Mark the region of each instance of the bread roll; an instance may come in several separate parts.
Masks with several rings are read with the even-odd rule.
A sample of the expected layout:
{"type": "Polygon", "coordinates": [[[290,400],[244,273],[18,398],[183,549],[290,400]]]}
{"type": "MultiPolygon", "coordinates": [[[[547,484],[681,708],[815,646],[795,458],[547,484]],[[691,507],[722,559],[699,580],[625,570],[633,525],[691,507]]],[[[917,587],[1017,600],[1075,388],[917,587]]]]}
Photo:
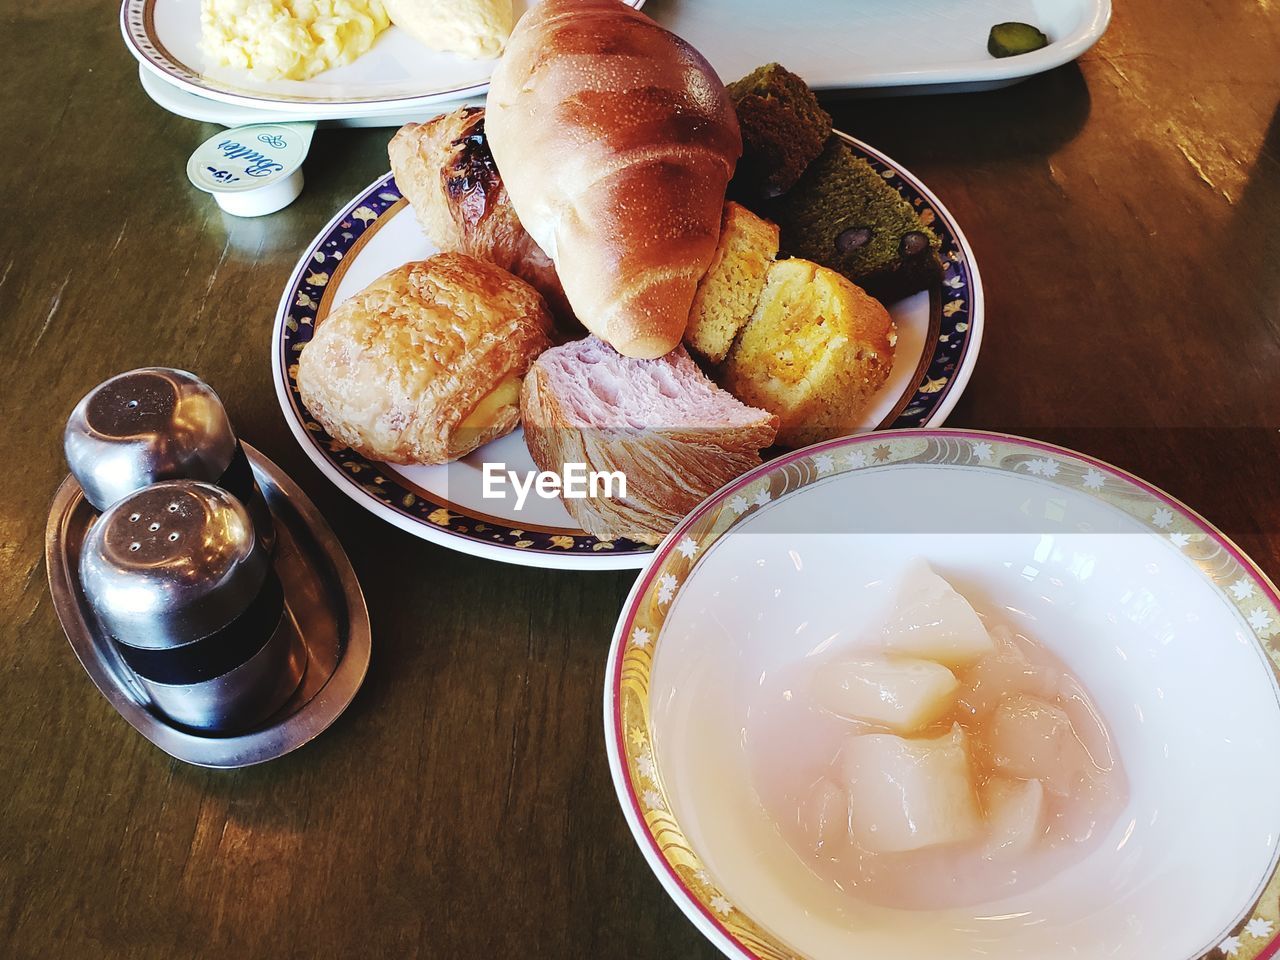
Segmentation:
{"type": "Polygon", "coordinates": [[[298,360],[297,384],[303,403],[330,435],[366,457],[402,464],[446,463],[512,431],[517,426],[520,380],[535,357],[550,345],[551,318],[541,297],[526,283],[493,265],[456,253],[444,253],[394,269],[342,304],[318,327],[298,360]]]}
{"type": "Polygon", "coordinates": [[[519,21],[490,83],[486,126],[493,154],[521,223],[554,262],[574,313],[588,328],[628,357],[659,358],[680,343],[697,284],[714,254],[726,187],[742,148],[737,121],[721,81],[697,50],[618,0],[542,0],[519,21]]]}
{"type": "Polygon", "coordinates": [[[655,545],[673,526],[712,492],[762,461],[758,451],[772,444],[778,420],[768,412],[746,406],[706,378],[681,346],[656,361],[625,358],[594,336],[551,349],[540,355],[525,378],[520,401],[526,442],[539,469],[561,473],[566,463],[586,464],[589,470],[624,473],[627,497],[564,499],[567,510],[584,529],[602,539],[624,538],[655,545]]]}

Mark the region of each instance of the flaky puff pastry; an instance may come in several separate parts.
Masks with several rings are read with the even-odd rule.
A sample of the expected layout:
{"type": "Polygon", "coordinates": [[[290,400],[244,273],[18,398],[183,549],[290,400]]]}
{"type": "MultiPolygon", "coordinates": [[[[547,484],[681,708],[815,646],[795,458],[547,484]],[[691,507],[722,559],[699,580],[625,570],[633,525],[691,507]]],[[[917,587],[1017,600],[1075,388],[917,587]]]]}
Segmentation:
{"type": "Polygon", "coordinates": [[[552,318],[541,296],[525,282],[494,265],[460,253],[443,253],[391,270],[335,310],[319,326],[299,359],[297,381],[303,403],[330,435],[366,457],[401,464],[438,464],[452,461],[513,430],[519,421],[519,383],[536,357],[551,345],[552,318]]]}

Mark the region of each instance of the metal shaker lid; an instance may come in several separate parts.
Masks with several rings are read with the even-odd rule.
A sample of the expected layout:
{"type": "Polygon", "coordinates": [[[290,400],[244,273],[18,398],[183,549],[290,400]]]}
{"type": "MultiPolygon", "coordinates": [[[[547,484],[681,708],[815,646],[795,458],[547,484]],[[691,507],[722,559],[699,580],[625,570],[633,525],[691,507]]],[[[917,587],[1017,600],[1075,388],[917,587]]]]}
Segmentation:
{"type": "Polygon", "coordinates": [[[205,483],[185,480],[158,483],[123,498],[101,515],[88,532],[79,562],[82,589],[108,632],[119,642],[144,649],[169,649],[189,644],[220,630],[242,613],[259,594],[270,567],[269,555],[259,543],[246,507],[229,492],[205,483]]]}
{"type": "Polygon", "coordinates": [[[89,392],[74,409],[64,431],[64,449],[69,466],[89,501],[101,511],[130,493],[160,480],[183,478],[216,482],[231,463],[237,448],[236,438],[219,397],[208,385],[190,373],[176,369],[155,367],[135,370],[111,378],[89,392]]]}

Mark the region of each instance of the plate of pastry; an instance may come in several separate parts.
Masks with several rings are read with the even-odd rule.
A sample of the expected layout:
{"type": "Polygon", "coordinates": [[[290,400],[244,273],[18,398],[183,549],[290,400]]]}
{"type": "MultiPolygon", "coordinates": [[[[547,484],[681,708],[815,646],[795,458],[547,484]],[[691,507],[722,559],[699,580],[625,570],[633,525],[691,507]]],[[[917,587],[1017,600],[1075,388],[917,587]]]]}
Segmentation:
{"type": "MultiPolygon", "coordinates": [[[[484,94],[493,68],[516,21],[536,0],[122,0],[119,22],[127,47],[146,71],[182,91],[223,103],[318,119],[340,119],[375,110],[412,110],[426,104],[484,94]]],[[[638,8],[645,0],[627,0],[638,8]]]]}
{"type": "Polygon", "coordinates": [[[637,568],[678,521],[714,491],[781,451],[869,430],[941,425],[965,388],[979,350],[983,312],[982,286],[972,252],[951,214],[917,178],[872,147],[836,130],[801,77],[773,63],[725,87],[694,48],[616,0],[544,0],[512,33],[484,108],[466,107],[399,130],[388,144],[391,169],[342,208],[305,251],[279,302],[271,359],[278,396],[290,427],[311,459],[347,495],[400,529],[464,552],[516,563],[561,568],[637,568]]]}

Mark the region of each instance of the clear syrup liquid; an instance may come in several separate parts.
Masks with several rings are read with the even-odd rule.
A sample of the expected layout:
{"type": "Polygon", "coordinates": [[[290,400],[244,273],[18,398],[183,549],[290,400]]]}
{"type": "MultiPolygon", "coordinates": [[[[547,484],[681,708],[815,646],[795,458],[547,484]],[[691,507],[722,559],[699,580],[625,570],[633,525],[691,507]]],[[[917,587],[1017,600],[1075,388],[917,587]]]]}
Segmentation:
{"type": "Polygon", "coordinates": [[[756,690],[741,735],[750,778],[764,811],[789,847],[813,873],[845,895],[890,908],[929,910],[978,905],[1022,892],[1086,857],[1104,838],[1128,802],[1127,781],[1107,727],[1084,687],[1059,658],[1039,643],[988,617],[983,618],[997,649],[968,668],[955,671],[959,686],[953,708],[912,737],[939,737],[958,725],[967,736],[971,778],[984,819],[992,812],[981,807],[989,780],[1018,780],[1000,765],[993,722],[1000,704],[1026,697],[1064,711],[1080,748],[1069,759],[1045,764],[1036,777],[1053,788],[1043,790],[1043,811],[1033,841],[1013,851],[994,849],[989,831],[968,841],[893,853],[875,853],[863,848],[847,830],[824,828],[818,824],[821,783],[842,784],[842,752],[853,734],[888,732],[884,728],[834,715],[818,704],[813,691],[816,676],[838,659],[857,659],[863,651],[855,647],[808,657],[767,675],[756,690]]]}

